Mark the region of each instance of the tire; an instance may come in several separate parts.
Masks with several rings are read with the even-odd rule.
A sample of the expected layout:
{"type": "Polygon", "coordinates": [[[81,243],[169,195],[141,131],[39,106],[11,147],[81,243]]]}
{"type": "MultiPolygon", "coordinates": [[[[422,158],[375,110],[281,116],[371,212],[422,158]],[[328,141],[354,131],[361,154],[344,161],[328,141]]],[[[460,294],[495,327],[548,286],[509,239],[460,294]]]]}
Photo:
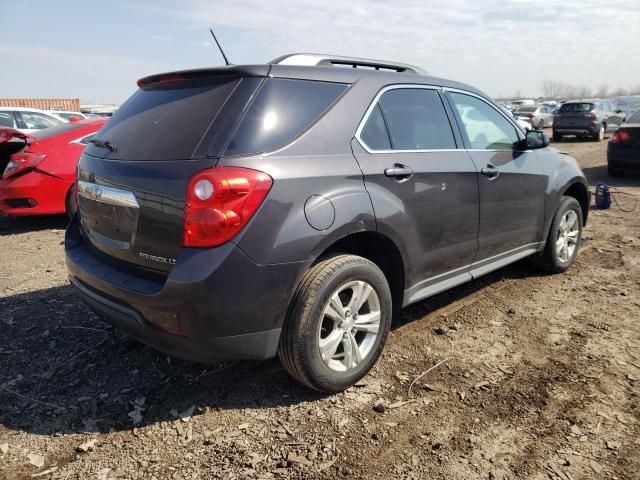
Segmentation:
{"type": "Polygon", "coordinates": [[[538,128],[539,130],[543,130],[544,128],[544,121],[545,120],[541,119],[538,124],[538,128]]]}
{"type": "Polygon", "coordinates": [[[71,219],[74,215],[77,209],[76,202],[74,196],[74,187],[72,186],[69,190],[65,198],[65,212],[67,216],[71,219]]]}
{"type": "Polygon", "coordinates": [[[594,134],[592,138],[594,139],[592,140],[599,142],[604,140],[605,136],[606,128],[605,124],[601,124],[599,128],[594,134]]]}
{"type": "Polygon", "coordinates": [[[278,355],[284,367],[292,377],[309,387],[323,392],[332,393],[344,390],[364,377],[378,359],[386,342],[392,318],[392,297],[385,275],[373,262],[359,256],[340,254],[324,259],[310,268],[300,282],[294,294],[284,324],[278,350],[278,355]],[[360,283],[372,287],[361,307],[352,315],[348,308],[360,283]],[[379,321],[376,333],[359,330],[363,328],[373,330],[377,311],[379,311],[379,321]],[[369,315],[372,320],[369,324],[362,321],[363,315],[369,315]],[[341,315],[336,315],[339,309],[338,300],[344,309],[341,315]],[[354,361],[350,363],[346,351],[350,351],[354,361]],[[363,356],[357,361],[356,349],[363,356]],[[352,345],[356,344],[353,350],[344,348],[352,345]],[[324,347],[324,356],[320,351],[324,347]]]}
{"type": "Polygon", "coordinates": [[[623,169],[619,167],[615,167],[608,163],[607,166],[608,175],[611,177],[620,177],[624,176],[624,169],[623,169]]]}
{"type": "Polygon", "coordinates": [[[579,249],[583,225],[583,216],[582,209],[579,203],[575,198],[564,196],[554,216],[543,252],[532,257],[533,264],[538,268],[549,273],[561,273],[567,270],[574,262],[579,249]],[[571,218],[575,218],[575,236],[573,228],[569,228],[570,233],[565,236],[564,231],[563,222],[567,217],[571,218]],[[559,252],[560,245],[559,244],[561,235],[566,239],[570,236],[574,242],[568,241],[564,259],[559,252]],[[569,248],[573,244],[573,251],[569,248]],[[575,217],[569,213],[573,212],[575,217]]]}
{"type": "Polygon", "coordinates": [[[552,136],[553,140],[558,142],[562,140],[563,139],[563,135],[555,131],[553,131],[553,135],[552,136]]]}

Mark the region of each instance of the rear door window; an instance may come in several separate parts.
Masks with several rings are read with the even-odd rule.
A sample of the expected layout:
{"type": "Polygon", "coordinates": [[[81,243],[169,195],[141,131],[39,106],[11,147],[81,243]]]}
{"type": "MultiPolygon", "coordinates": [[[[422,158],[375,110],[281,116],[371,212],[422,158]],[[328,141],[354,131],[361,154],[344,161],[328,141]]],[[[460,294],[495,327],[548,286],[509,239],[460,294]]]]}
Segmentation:
{"type": "MultiPolygon", "coordinates": [[[[405,151],[422,150],[455,149],[456,145],[452,129],[441,99],[437,91],[433,89],[417,88],[395,88],[384,93],[378,102],[389,133],[391,149],[405,151]]],[[[374,128],[370,118],[361,136],[361,140],[373,149],[377,149],[367,138],[371,136],[367,128],[374,128]]],[[[373,117],[374,122],[380,122],[373,117]]],[[[374,109],[372,116],[376,114],[374,109]]]]}
{"type": "Polygon", "coordinates": [[[244,155],[261,153],[271,151],[289,144],[305,131],[322,116],[347,88],[347,84],[293,79],[271,78],[266,81],[229,143],[225,155],[244,155]]]}
{"type": "Polygon", "coordinates": [[[134,160],[173,160],[190,159],[213,120],[241,80],[236,77],[224,77],[226,78],[190,80],[142,87],[122,105],[101,130],[97,139],[110,142],[116,147],[114,152],[89,144],[86,151],[91,155],[113,159],[134,160]]]}

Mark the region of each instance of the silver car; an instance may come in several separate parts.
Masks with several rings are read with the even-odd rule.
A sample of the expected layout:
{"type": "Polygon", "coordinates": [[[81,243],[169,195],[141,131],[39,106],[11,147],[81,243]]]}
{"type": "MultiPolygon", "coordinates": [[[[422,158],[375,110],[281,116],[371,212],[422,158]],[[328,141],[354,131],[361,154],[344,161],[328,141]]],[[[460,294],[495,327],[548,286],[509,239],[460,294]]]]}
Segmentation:
{"type": "Polygon", "coordinates": [[[534,128],[541,129],[545,127],[552,127],[554,116],[551,108],[544,105],[534,105],[532,106],[524,106],[517,109],[513,114],[516,119],[521,119],[530,122],[534,128]]]}

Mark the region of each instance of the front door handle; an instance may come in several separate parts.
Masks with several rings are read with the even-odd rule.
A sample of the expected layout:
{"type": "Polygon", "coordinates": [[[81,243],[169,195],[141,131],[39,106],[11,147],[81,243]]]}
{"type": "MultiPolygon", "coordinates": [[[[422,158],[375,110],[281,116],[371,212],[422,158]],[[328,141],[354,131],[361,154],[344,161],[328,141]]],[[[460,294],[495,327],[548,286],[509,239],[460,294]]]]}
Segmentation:
{"type": "Polygon", "coordinates": [[[485,176],[490,180],[492,180],[498,177],[500,173],[499,169],[498,169],[493,165],[489,163],[486,167],[481,169],[481,174],[485,176]]]}
{"type": "Polygon", "coordinates": [[[405,181],[409,179],[413,176],[413,170],[409,167],[405,165],[399,164],[394,164],[393,168],[388,168],[384,170],[384,175],[393,179],[400,182],[405,181]]]}

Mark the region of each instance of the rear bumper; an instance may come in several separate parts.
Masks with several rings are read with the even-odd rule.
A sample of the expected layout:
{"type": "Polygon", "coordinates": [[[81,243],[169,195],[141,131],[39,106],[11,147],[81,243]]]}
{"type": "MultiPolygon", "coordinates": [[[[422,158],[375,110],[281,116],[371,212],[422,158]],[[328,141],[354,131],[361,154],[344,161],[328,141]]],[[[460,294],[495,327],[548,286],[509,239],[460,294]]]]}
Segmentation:
{"type": "Polygon", "coordinates": [[[607,152],[607,161],[608,165],[618,168],[624,168],[632,170],[636,169],[640,169],[640,146],[620,147],[613,146],[609,144],[607,152]]]}
{"type": "Polygon", "coordinates": [[[216,360],[253,358],[258,359],[273,357],[276,353],[283,321],[300,273],[306,269],[306,262],[272,265],[257,265],[232,243],[210,249],[184,249],[172,271],[164,281],[152,280],[131,274],[102,261],[91,253],[80,234],[76,217],[68,228],[65,241],[66,259],[71,283],[75,286],[81,299],[101,317],[140,341],[168,354],[194,361],[206,362],[216,360]]]}
{"type": "Polygon", "coordinates": [[[599,126],[600,125],[596,124],[565,126],[554,124],[553,129],[554,133],[557,133],[565,135],[590,135],[592,136],[598,133],[599,126]]]}
{"type": "Polygon", "coordinates": [[[0,212],[11,215],[35,215],[64,213],[66,196],[73,183],[35,170],[25,174],[0,180],[0,212]]]}

